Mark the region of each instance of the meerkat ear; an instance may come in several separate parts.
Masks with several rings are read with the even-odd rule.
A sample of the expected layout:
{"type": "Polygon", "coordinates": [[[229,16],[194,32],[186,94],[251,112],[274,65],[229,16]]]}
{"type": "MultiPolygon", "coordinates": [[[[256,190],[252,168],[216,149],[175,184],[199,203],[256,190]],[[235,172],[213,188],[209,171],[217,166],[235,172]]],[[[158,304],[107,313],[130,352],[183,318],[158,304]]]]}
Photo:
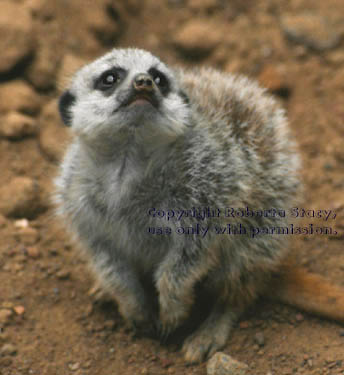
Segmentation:
{"type": "Polygon", "coordinates": [[[58,108],[63,122],[66,126],[71,126],[72,119],[71,106],[75,104],[76,98],[69,90],[66,90],[62,95],[59,100],[58,104],[58,108]]]}
{"type": "Polygon", "coordinates": [[[184,103],[188,105],[190,102],[189,98],[186,93],[182,90],[179,90],[178,95],[179,93],[179,95],[182,99],[184,102],[184,103]]]}

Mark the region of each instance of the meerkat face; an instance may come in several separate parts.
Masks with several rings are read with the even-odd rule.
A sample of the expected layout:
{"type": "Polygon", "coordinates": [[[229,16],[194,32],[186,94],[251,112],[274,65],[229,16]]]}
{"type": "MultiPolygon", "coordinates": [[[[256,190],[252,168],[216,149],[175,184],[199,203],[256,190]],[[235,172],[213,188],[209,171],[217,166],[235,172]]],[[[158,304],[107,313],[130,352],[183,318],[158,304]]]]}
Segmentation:
{"type": "Polygon", "coordinates": [[[69,88],[64,92],[59,101],[59,108],[62,119],[67,126],[71,126],[77,135],[91,140],[101,136],[113,137],[137,134],[148,138],[156,135],[173,137],[182,133],[189,123],[189,112],[188,99],[178,86],[177,81],[172,71],[156,57],[146,51],[135,49],[115,49],[109,53],[81,69],[74,77],[69,88]]]}

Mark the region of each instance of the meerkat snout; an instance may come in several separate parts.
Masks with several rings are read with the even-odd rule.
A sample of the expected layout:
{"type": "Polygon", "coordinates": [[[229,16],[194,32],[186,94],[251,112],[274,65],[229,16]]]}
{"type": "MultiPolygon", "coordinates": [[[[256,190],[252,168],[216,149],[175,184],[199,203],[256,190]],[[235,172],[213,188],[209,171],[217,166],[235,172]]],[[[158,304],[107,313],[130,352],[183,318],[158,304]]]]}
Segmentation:
{"type": "Polygon", "coordinates": [[[151,92],[154,88],[153,83],[153,79],[147,74],[139,74],[134,78],[133,85],[135,90],[140,91],[144,91],[151,92]]]}

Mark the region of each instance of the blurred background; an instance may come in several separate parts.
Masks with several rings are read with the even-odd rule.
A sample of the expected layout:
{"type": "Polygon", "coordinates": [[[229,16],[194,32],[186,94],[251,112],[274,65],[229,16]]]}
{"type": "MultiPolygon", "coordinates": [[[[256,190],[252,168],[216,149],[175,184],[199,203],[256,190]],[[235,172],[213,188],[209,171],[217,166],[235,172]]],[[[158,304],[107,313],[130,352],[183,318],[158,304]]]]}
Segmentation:
{"type": "MultiPolygon", "coordinates": [[[[60,121],[56,108],[57,99],[70,77],[77,68],[114,47],[138,47],[148,49],[168,63],[187,67],[206,65],[231,73],[245,74],[257,80],[279,100],[287,111],[293,133],[297,139],[302,157],[305,192],[303,207],[310,209],[333,209],[338,217],[330,224],[340,235],[293,238],[291,242],[296,260],[309,269],[327,276],[336,283],[344,285],[344,191],[344,2],[340,0],[288,0],[160,0],[0,0],[0,340],[0,374],[130,374],[206,374],[205,365],[186,367],[175,343],[162,345],[158,341],[133,336],[125,327],[113,304],[97,301],[92,289],[92,280],[85,264],[63,228],[56,222],[51,205],[52,182],[70,136],[60,121]]],[[[344,374],[344,331],[342,327],[267,301],[260,301],[239,323],[224,351],[249,365],[255,375],[295,374],[344,374]]]]}

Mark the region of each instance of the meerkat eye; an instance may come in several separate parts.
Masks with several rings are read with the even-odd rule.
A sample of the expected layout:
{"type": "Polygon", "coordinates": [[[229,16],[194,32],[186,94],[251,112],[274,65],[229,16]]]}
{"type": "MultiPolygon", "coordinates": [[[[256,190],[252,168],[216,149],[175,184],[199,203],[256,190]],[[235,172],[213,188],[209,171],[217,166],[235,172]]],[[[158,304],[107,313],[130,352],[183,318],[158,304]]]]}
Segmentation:
{"type": "Polygon", "coordinates": [[[159,88],[162,94],[165,96],[169,93],[170,89],[169,85],[169,81],[165,74],[155,68],[151,68],[148,72],[152,77],[155,83],[159,88]]]}
{"type": "Polygon", "coordinates": [[[95,88],[102,91],[105,91],[111,88],[115,85],[119,83],[124,77],[125,73],[123,69],[118,68],[103,72],[101,75],[96,81],[95,84],[95,88]]]}

